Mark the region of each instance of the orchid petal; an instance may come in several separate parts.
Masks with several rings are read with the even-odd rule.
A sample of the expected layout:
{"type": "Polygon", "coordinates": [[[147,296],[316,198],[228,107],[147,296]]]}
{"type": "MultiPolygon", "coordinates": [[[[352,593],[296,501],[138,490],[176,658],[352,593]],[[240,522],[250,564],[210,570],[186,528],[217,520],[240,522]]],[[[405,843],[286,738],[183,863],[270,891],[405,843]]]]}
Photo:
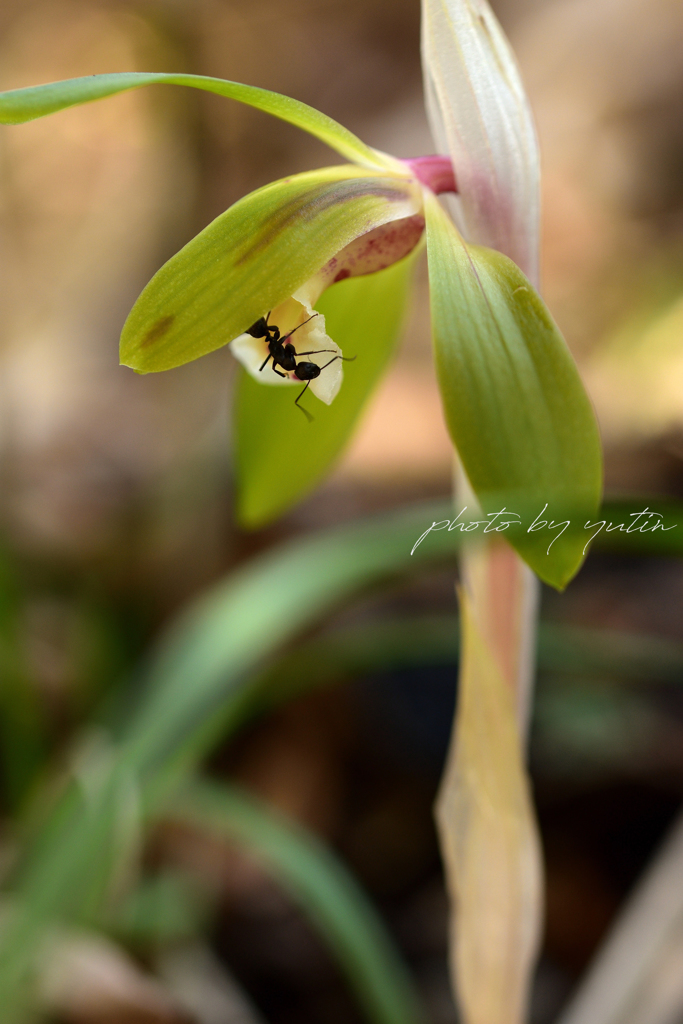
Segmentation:
{"type": "Polygon", "coordinates": [[[537,293],[512,260],[495,251],[466,244],[434,196],[426,196],[428,250],[433,331],[437,370],[448,427],[470,482],[485,514],[504,508],[520,515],[525,526],[505,531],[505,537],[540,578],[561,590],[577,571],[583,559],[586,540],[585,521],[598,510],[602,483],[600,440],[594,413],[569,350],[537,293]],[[527,528],[546,505],[545,523],[555,522],[555,527],[527,528]]]}
{"type": "Polygon", "coordinates": [[[485,0],[422,0],[422,46],[427,112],[437,147],[451,157],[458,185],[458,196],[451,201],[459,227],[467,240],[501,251],[515,261],[532,281],[538,280],[539,156],[533,121],[512,51],[499,25],[485,0]]]}
{"type": "Polygon", "coordinates": [[[214,93],[254,107],[290,123],[310,133],[350,160],[364,167],[397,169],[400,165],[394,158],[374,150],[367,146],[347,129],[316,109],[287,96],[260,88],[217,78],[183,74],[128,72],[96,75],[44,84],[0,93],[0,124],[20,124],[74,106],[98,100],[147,85],[164,84],[187,86],[214,93]]]}
{"type": "Polygon", "coordinates": [[[241,199],[207,227],[159,270],[140,296],[125,323],[121,339],[121,361],[140,372],[164,370],[191,361],[232,341],[262,316],[295,294],[322,266],[354,239],[383,224],[413,216],[423,208],[421,190],[413,179],[382,172],[363,171],[351,165],[308,172],[277,181],[241,199]]]}

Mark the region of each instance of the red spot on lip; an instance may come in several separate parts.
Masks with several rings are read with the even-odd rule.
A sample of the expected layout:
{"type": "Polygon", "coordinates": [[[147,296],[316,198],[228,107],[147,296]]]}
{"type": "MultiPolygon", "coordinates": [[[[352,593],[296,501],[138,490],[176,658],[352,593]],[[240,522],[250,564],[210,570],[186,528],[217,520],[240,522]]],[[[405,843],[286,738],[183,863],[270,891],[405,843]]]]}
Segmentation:
{"type": "Polygon", "coordinates": [[[352,277],[373,273],[386,267],[407,255],[417,244],[424,230],[424,218],[419,214],[415,214],[380,226],[358,237],[340,252],[323,268],[330,284],[352,277]]]}

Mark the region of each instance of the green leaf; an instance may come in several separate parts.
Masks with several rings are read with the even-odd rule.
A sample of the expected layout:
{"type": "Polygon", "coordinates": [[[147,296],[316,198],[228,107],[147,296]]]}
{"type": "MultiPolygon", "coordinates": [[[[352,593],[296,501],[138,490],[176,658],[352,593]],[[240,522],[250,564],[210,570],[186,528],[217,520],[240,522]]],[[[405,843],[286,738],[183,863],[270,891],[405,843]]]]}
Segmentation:
{"type": "Polygon", "coordinates": [[[354,238],[385,223],[413,215],[421,206],[421,194],[412,180],[383,172],[362,171],[351,164],[307,172],[269,184],[243,198],[210,224],[159,270],[137,301],[124,326],[121,341],[121,361],[141,372],[165,370],[182,364],[225,345],[291,295],[354,238]]]}
{"type": "Polygon", "coordinates": [[[143,876],[132,891],[116,899],[107,923],[108,929],[127,944],[156,947],[165,943],[175,943],[196,936],[206,929],[210,914],[207,894],[200,889],[189,873],[163,867],[160,871],[151,876],[143,876]]]}
{"type": "Polygon", "coordinates": [[[449,430],[484,515],[504,509],[521,517],[519,527],[512,526],[503,534],[540,578],[561,590],[578,570],[584,556],[586,519],[595,515],[600,499],[602,476],[600,442],[595,416],[570,353],[541,299],[516,265],[498,252],[466,244],[434,197],[427,204],[427,229],[433,332],[438,374],[449,430]]]}
{"type": "Polygon", "coordinates": [[[43,928],[55,918],[76,919],[83,914],[94,891],[107,892],[103,881],[112,874],[111,850],[115,849],[125,800],[133,779],[140,782],[140,807],[148,819],[158,813],[179,783],[219,737],[241,722],[256,669],[284,643],[360,589],[403,571],[457,555],[461,534],[437,531],[410,556],[415,541],[432,524],[432,514],[444,506],[429,504],[339,527],[283,545],[235,572],[184,612],[122,702],[127,719],[117,730],[121,740],[113,747],[109,773],[101,762],[94,780],[83,773],[61,798],[47,822],[29,845],[14,876],[18,910],[0,935],[0,1004],[8,1024],[21,1020],[22,1008],[31,995],[30,975],[43,928]]]}
{"type": "Polygon", "coordinates": [[[191,87],[210,92],[250,105],[309,132],[346,158],[362,166],[370,168],[396,168],[400,165],[394,159],[368,147],[348,130],[316,109],[287,96],[256,87],[212,77],[178,74],[134,72],[96,75],[51,83],[0,93],[0,124],[20,124],[77,105],[101,99],[144,86],[155,84],[171,84],[191,87]]]}
{"type": "Polygon", "coordinates": [[[598,549],[628,554],[658,557],[670,557],[683,556],[683,504],[679,501],[654,495],[647,495],[607,501],[600,510],[586,525],[586,536],[594,539],[591,545],[598,549]]]}
{"type": "Polygon", "coordinates": [[[348,356],[356,356],[355,362],[345,365],[341,391],[330,407],[312,397],[306,405],[316,418],[311,424],[294,404],[298,392],[291,388],[271,388],[261,385],[243,371],[240,377],[236,402],[236,459],[239,520],[247,527],[260,527],[276,518],[303,498],[320,482],[349,439],[368,398],[386,369],[401,329],[414,259],[412,255],[380,272],[345,280],[328,289],[317,303],[317,309],[326,317],[326,332],[348,356]]]}
{"type": "MultiPolygon", "coordinates": [[[[140,778],[141,809],[148,819],[158,813],[177,782],[201,760],[219,735],[229,735],[245,718],[253,704],[264,700],[263,677],[255,674],[278,649],[359,591],[409,571],[455,559],[464,535],[445,526],[454,518],[452,502],[431,502],[335,528],[289,542],[251,561],[190,606],[179,618],[121,701],[121,742],[113,748],[110,778],[99,778],[96,794],[84,778],[70,787],[38,834],[33,836],[14,875],[17,912],[8,919],[0,939],[0,1005],[3,1009],[3,1024],[14,1024],[33,990],[26,985],[44,927],[55,918],[78,918],[84,899],[111,868],[110,853],[130,779],[140,778]],[[411,555],[414,544],[426,531],[430,532],[411,555]]],[[[667,505],[667,523],[682,527],[667,533],[609,535],[627,552],[638,553],[642,539],[657,538],[657,555],[683,555],[683,505],[667,505]]],[[[622,517],[623,508],[606,504],[600,518],[622,517]]],[[[640,510],[646,502],[641,496],[628,511],[640,510]]]]}
{"type": "Polygon", "coordinates": [[[419,565],[456,557],[463,535],[440,528],[410,554],[418,538],[433,525],[432,512],[445,506],[424,505],[374,517],[295,540],[250,561],[193,604],[168,633],[152,661],[137,711],[128,724],[123,741],[137,773],[155,773],[163,784],[208,749],[218,733],[230,728],[249,696],[245,676],[252,673],[282,645],[360,589],[419,565]]]}
{"type": "Polygon", "coordinates": [[[194,779],[175,797],[170,808],[172,817],[219,836],[229,838],[244,846],[281,883],[328,943],[369,1018],[375,1024],[415,1024],[422,1019],[418,998],[408,972],[383,923],[357,883],[331,851],[300,826],[283,818],[268,807],[236,787],[194,779]]]}

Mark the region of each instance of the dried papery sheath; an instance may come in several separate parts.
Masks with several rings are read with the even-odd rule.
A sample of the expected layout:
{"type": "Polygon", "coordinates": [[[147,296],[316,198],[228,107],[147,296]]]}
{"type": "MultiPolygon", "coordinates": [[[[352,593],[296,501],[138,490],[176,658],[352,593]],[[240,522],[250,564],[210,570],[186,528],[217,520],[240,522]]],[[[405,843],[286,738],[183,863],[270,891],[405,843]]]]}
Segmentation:
{"type": "Polygon", "coordinates": [[[427,112],[437,147],[452,159],[458,186],[458,197],[450,201],[459,227],[467,240],[499,250],[512,259],[534,283],[538,277],[539,167],[538,149],[532,117],[512,51],[499,25],[485,0],[422,0],[422,50],[427,112]]]}

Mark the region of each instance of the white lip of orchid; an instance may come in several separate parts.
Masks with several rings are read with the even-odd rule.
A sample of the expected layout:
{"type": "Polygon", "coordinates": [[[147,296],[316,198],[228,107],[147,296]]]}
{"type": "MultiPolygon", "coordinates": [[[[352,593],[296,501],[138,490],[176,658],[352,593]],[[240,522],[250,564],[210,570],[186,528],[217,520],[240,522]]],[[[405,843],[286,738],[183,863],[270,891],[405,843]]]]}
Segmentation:
{"type": "Polygon", "coordinates": [[[503,251],[533,280],[537,280],[539,204],[539,156],[532,116],[512,51],[499,25],[485,0],[423,0],[422,47],[427,113],[438,149],[449,154],[456,170],[459,197],[449,202],[459,226],[467,240],[503,251]]]}
{"type": "MultiPolygon", "coordinates": [[[[309,390],[326,404],[330,404],[339,392],[343,377],[341,348],[325,333],[325,318],[312,308],[324,290],[337,281],[378,271],[398,261],[415,248],[423,235],[425,220],[419,213],[406,218],[389,222],[356,238],[339,252],[289,298],[270,312],[269,323],[278,327],[282,338],[296,329],[292,342],[298,353],[312,352],[318,355],[303,356],[303,361],[312,361],[324,368],[320,376],[310,381],[309,390]]],[[[264,384],[278,386],[303,383],[292,372],[280,377],[285,371],[278,365],[279,375],[274,369],[272,359],[260,370],[269,353],[267,341],[245,333],[233,340],[230,346],[234,356],[242,363],[253,378],[264,384]]]]}
{"type": "MultiPolygon", "coordinates": [[[[292,341],[298,352],[318,352],[316,356],[302,356],[302,362],[314,362],[322,367],[331,360],[335,360],[317,377],[309,382],[309,389],[317,398],[329,405],[334,400],[341,386],[343,375],[342,364],[340,347],[325,333],[325,317],[321,314],[317,314],[303,296],[305,286],[270,312],[269,324],[278,326],[282,337],[296,330],[292,341]]],[[[265,339],[255,338],[246,333],[237,337],[230,345],[233,354],[245,367],[251,376],[260,383],[273,386],[288,386],[293,384],[303,387],[305,383],[291,373],[281,376],[274,372],[272,358],[261,371],[262,365],[270,353],[265,339]]],[[[285,373],[281,366],[277,368],[281,373],[285,373]]]]}

